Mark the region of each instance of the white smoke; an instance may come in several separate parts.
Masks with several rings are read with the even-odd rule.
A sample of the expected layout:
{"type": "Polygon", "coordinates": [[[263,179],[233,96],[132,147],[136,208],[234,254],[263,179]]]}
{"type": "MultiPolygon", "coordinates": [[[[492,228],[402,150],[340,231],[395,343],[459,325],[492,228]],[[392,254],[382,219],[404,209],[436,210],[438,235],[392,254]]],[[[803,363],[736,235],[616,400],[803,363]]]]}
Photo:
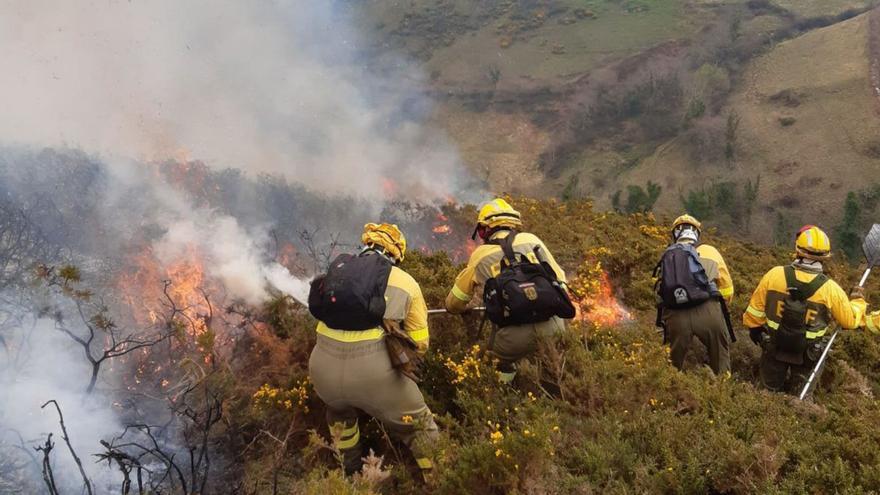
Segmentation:
{"type": "MultiPolygon", "coordinates": [[[[112,165],[114,182],[106,196],[106,224],[122,225],[133,239],[145,225],[159,224],[165,231],[154,247],[158,258],[170,263],[193,245],[207,258],[209,275],[220,281],[231,296],[255,304],[267,299],[267,283],[304,302],[308,283],[295,278],[265,254],[267,225],[244,225],[231,216],[194,205],[192,200],[133,162],[174,159],[200,160],[216,168],[235,167],[250,173],[275,173],[332,195],[349,195],[380,201],[393,194],[403,198],[429,201],[456,196],[468,181],[454,148],[441,136],[401,110],[404,106],[424,108],[425,99],[405,87],[418,84],[419,74],[402,63],[392,72],[369,69],[359,55],[361,41],[339,16],[332,1],[140,0],[82,0],[74,2],[0,0],[0,146],[75,148],[112,165]],[[145,217],[124,216],[113,205],[125,205],[145,217]]],[[[47,432],[56,432],[56,474],[66,478],[65,486],[77,486],[77,471],[60,443],[55,414],[38,407],[48,399],[60,401],[75,446],[92,478],[99,483],[104,473],[88,457],[98,449],[94,442],[118,433],[121,426],[99,392],[84,401],[79,381],[84,363],[81,351],[59,336],[49,323],[40,323],[32,335],[33,359],[22,365],[0,349],[0,426],[20,433],[29,446],[47,432]]],[[[10,345],[26,346],[27,340],[10,345]]]]}
{"type": "Polygon", "coordinates": [[[290,296],[303,305],[307,305],[308,294],[310,289],[308,282],[304,280],[292,277],[287,269],[276,263],[263,266],[262,272],[268,282],[277,289],[290,296]]]}
{"type": "Polygon", "coordinates": [[[404,106],[422,108],[424,99],[408,88],[419,81],[419,73],[402,63],[371,72],[359,52],[362,42],[342,19],[344,8],[331,1],[296,0],[291,2],[218,0],[90,0],[73,2],[8,0],[0,2],[0,57],[5,63],[0,75],[0,142],[45,146],[65,145],[112,157],[130,157],[144,160],[197,159],[214,166],[283,174],[318,190],[379,199],[390,193],[425,200],[450,197],[461,185],[463,174],[456,152],[442,136],[408,119],[400,110],[404,106]],[[386,78],[380,81],[374,73],[383,72],[386,78]]]}
{"type": "Polygon", "coordinates": [[[250,304],[259,304],[267,299],[267,283],[302,303],[306,301],[308,292],[308,282],[292,277],[287,269],[275,262],[267,260],[254,240],[263,237],[256,233],[247,233],[235,218],[206,211],[196,211],[188,218],[172,223],[163,237],[156,245],[156,253],[160,261],[169,264],[181,259],[188,249],[196,248],[206,256],[206,260],[211,267],[211,275],[219,280],[233,298],[242,300],[250,304]]]}
{"type": "MultiPolygon", "coordinates": [[[[40,320],[5,332],[6,342],[0,350],[0,442],[15,445],[20,440],[26,441],[24,448],[32,451],[32,445],[42,445],[47,434],[52,433],[55,446],[52,455],[55,477],[62,492],[77,491],[83,484],[78,469],[63,440],[57,413],[52,404],[40,409],[48,400],[56,400],[62,411],[72,447],[80,458],[87,475],[97,485],[98,493],[106,493],[101,487],[110,486],[116,477],[105,465],[95,464],[92,454],[102,449],[97,440],[109,440],[120,433],[121,426],[107,399],[98,391],[87,397],[82,394],[90,379],[90,370],[82,355],[82,348],[56,330],[51,320],[40,320]]],[[[20,451],[10,450],[4,454],[21,455],[20,451]]],[[[28,487],[17,487],[26,493],[28,487]]],[[[42,454],[33,452],[39,458],[42,454]]]]}

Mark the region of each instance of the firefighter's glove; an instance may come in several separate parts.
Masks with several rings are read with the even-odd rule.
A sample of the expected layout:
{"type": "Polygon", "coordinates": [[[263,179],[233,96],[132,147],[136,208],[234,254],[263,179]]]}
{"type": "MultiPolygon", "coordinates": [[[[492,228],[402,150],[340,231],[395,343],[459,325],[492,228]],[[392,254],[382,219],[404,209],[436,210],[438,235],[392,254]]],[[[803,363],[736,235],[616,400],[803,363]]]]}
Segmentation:
{"type": "Polygon", "coordinates": [[[762,344],[764,329],[759,327],[760,328],[752,328],[749,330],[750,334],[750,338],[755,345],[761,346],[762,344]]]}
{"type": "Polygon", "coordinates": [[[856,286],[851,289],[851,290],[849,294],[849,298],[852,299],[865,299],[864,288],[860,286],[856,286]]]}

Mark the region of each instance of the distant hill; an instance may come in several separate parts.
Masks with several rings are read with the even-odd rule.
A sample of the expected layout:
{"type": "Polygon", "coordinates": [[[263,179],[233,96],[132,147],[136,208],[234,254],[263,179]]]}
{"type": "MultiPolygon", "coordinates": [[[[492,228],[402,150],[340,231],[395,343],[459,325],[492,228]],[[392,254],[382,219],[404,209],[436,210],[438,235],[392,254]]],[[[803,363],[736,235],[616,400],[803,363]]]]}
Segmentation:
{"type": "Polygon", "coordinates": [[[848,221],[854,229],[868,222],[880,199],[880,138],[876,94],[871,81],[871,0],[587,0],[552,0],[484,2],[413,0],[406,2],[349,2],[359,23],[375,43],[369,50],[380,59],[405,53],[418,61],[427,76],[425,90],[438,102],[432,119],[456,142],[467,165],[494,190],[544,197],[592,197],[598,205],[631,212],[649,208],[668,214],[688,209],[726,230],[748,231],[751,238],[763,241],[785,238],[794,225],[814,221],[833,231],[843,227],[843,204],[851,191],[859,213],[848,221]]]}

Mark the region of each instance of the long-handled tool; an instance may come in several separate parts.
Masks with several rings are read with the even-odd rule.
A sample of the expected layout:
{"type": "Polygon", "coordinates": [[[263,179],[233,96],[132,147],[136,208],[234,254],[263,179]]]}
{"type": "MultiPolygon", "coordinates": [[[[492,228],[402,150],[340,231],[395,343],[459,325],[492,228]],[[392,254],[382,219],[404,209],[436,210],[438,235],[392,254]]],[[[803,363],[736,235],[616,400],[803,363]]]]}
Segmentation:
{"type": "MultiPolygon", "coordinates": [[[[439,314],[447,314],[448,310],[444,308],[442,309],[432,309],[428,310],[428,314],[430,315],[439,314]]],[[[476,311],[480,312],[485,311],[485,307],[476,307],[474,308],[470,308],[466,311],[476,311]]]]}
{"type": "MultiPolygon", "coordinates": [[[[859,287],[863,287],[873,267],[880,265],[880,224],[874,224],[865,239],[862,246],[868,265],[858,285],[859,287]]],[[[808,395],[816,378],[824,365],[830,350],[839,332],[835,331],[829,340],[803,389],[798,398],[803,401],[808,395]]]]}

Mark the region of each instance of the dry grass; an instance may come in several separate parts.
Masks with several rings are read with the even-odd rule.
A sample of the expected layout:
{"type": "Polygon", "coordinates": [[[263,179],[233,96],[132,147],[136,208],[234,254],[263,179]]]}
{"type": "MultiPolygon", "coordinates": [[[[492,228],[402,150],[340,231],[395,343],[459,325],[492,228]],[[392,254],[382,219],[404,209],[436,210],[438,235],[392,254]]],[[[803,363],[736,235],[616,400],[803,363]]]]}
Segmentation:
{"type": "Polygon", "coordinates": [[[679,0],[659,0],[645,3],[649,8],[640,12],[628,12],[620,2],[598,1],[570,1],[573,7],[589,8],[598,17],[563,26],[552,20],[530,33],[527,40],[516,41],[507,48],[500,48],[500,39],[495,31],[498,23],[492,23],[474,34],[460,37],[450,46],[437,51],[427,65],[428,71],[440,70],[442,83],[451,84],[472,83],[486,77],[482,74],[486,66],[495,65],[503,72],[499,88],[525,86],[536,80],[551,83],[567,81],[572,77],[613,61],[635,54],[665,41],[686,38],[699,27],[701,17],[698,11],[686,11],[686,2],[679,0]],[[552,53],[555,46],[564,47],[564,53],[552,53]]]}
{"type": "Polygon", "coordinates": [[[880,162],[865,152],[880,134],[880,121],[876,112],[877,104],[870,89],[866,43],[867,37],[867,16],[860,17],[808,33],[798,38],[781,43],[749,66],[726,111],[734,110],[741,118],[739,154],[734,164],[693,164],[679,142],[674,141],[658,149],[654,156],[623,179],[632,183],[644,183],[647,179],[660,177],[666,192],[660,199],[659,209],[673,210],[681,207],[676,190],[686,191],[714,180],[743,180],[761,175],[762,179],[759,201],[766,209],[755,217],[759,237],[770,239],[776,208],[792,197],[798,198],[801,208],[786,212],[795,223],[816,222],[832,225],[838,221],[846,193],[880,181],[880,162]],[[785,118],[795,118],[794,124],[785,126],[780,123],[785,118]]]}
{"type": "Polygon", "coordinates": [[[774,0],[773,3],[778,6],[784,8],[801,17],[809,17],[832,16],[837,15],[849,9],[858,9],[866,7],[876,2],[872,0],[774,0]]]}
{"type": "Polygon", "coordinates": [[[455,107],[446,106],[438,109],[435,118],[457,145],[463,159],[477,177],[486,180],[492,190],[516,193],[528,192],[533,184],[541,175],[537,167],[537,159],[540,152],[546,147],[550,140],[546,132],[533,125],[526,116],[518,114],[504,114],[490,111],[478,113],[455,107]]]}

